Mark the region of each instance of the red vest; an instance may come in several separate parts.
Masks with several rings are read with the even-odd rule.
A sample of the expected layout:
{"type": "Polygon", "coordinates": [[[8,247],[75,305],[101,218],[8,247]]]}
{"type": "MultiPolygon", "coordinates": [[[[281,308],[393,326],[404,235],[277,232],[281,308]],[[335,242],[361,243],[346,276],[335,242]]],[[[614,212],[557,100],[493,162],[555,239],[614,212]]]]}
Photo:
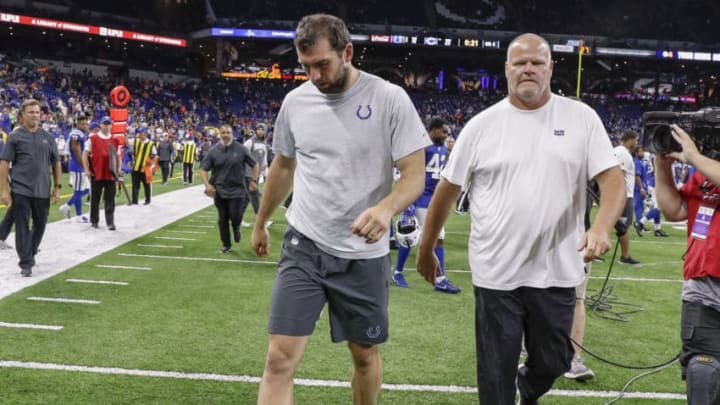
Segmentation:
{"type": "Polygon", "coordinates": [[[91,156],[91,167],[95,180],[115,180],[109,169],[110,162],[109,151],[112,145],[117,151],[118,147],[118,140],[112,136],[108,139],[104,139],[99,136],[99,133],[90,134],[91,144],[90,152],[91,156]]]}
{"type": "Polygon", "coordinates": [[[716,186],[703,188],[707,177],[696,171],[681,190],[682,198],[687,203],[688,219],[688,249],[683,270],[685,280],[709,276],[720,278],[720,206],[716,206],[714,214],[705,240],[694,238],[691,234],[698,211],[705,195],[720,195],[720,187],[716,186]]]}

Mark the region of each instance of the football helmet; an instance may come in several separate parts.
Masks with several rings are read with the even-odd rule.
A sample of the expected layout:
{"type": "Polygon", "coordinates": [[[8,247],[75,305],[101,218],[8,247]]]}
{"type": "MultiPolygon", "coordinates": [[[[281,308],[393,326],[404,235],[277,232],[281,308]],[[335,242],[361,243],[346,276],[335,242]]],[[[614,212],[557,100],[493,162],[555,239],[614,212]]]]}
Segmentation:
{"type": "Polygon", "coordinates": [[[421,229],[417,217],[414,215],[408,215],[404,212],[396,222],[396,233],[395,237],[397,245],[407,248],[415,247],[419,242],[421,229]]]}

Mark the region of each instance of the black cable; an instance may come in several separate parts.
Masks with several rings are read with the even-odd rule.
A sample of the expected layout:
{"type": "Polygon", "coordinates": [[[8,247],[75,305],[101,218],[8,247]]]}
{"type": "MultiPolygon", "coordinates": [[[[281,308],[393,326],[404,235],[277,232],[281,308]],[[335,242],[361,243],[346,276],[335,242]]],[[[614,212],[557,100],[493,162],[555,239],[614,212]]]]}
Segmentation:
{"type": "Polygon", "coordinates": [[[654,374],[663,370],[667,368],[671,365],[677,360],[677,356],[673,361],[649,371],[645,372],[634,377],[629,380],[623,387],[619,392],[617,396],[611,400],[605,403],[604,405],[609,405],[614,403],[622,399],[630,385],[641,378],[654,374]]]}
{"type": "Polygon", "coordinates": [[[680,353],[671,359],[655,365],[645,366],[627,365],[615,362],[611,360],[606,359],[596,354],[580,344],[571,337],[570,338],[571,342],[594,358],[605,363],[618,367],[623,368],[629,369],[644,370],[654,369],[669,365],[676,361],[680,357],[680,353]]]}

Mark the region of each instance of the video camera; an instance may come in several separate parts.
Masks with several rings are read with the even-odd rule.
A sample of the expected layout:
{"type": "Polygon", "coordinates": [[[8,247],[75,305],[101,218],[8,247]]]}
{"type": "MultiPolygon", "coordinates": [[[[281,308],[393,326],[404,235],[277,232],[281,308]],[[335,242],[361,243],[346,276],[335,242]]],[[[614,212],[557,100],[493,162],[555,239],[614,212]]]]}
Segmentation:
{"type": "Polygon", "coordinates": [[[682,152],[682,147],[672,136],[671,125],[676,124],[687,132],[696,144],[702,154],[717,160],[720,155],[720,107],[709,107],[693,112],[677,112],[659,111],[645,112],[642,117],[643,125],[642,133],[643,137],[642,147],[646,151],[654,153],[682,152]]]}

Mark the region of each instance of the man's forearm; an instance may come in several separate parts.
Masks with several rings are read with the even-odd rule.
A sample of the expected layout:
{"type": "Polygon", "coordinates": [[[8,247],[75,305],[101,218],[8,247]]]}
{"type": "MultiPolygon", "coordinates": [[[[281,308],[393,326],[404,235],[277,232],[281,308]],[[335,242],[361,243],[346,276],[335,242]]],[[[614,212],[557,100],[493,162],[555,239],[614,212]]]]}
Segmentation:
{"type": "MultiPolygon", "coordinates": [[[[290,191],[293,185],[294,165],[294,161],[291,163],[286,161],[282,164],[277,160],[271,164],[262,197],[261,203],[256,218],[256,224],[264,224],[270,218],[272,214],[279,205],[286,197],[290,191]]],[[[287,160],[287,158],[283,158],[277,157],[276,159],[287,160]]]]}
{"type": "Polygon", "coordinates": [[[2,160],[1,162],[0,160],[0,191],[1,191],[5,190],[9,192],[9,185],[8,181],[9,173],[9,165],[8,161],[6,161],[2,160]]]}
{"type": "Polygon", "coordinates": [[[691,163],[698,171],[706,176],[710,182],[711,182],[715,185],[720,185],[720,161],[714,160],[702,155],[697,156],[691,163]]]}
{"type": "Polygon", "coordinates": [[[425,163],[424,150],[420,149],[401,159],[396,162],[396,166],[400,172],[400,178],[395,185],[392,190],[378,205],[386,207],[392,212],[392,216],[404,210],[420,196],[423,191],[425,184],[425,163]]]}
{"type": "Polygon", "coordinates": [[[607,170],[595,177],[600,189],[600,200],[598,213],[592,226],[601,228],[603,232],[608,233],[615,225],[623,210],[627,200],[625,189],[625,183],[622,171],[619,167],[615,166],[607,170]]]}
{"type": "Polygon", "coordinates": [[[209,180],[209,173],[206,171],[201,169],[199,172],[199,173],[201,180],[206,187],[210,185],[209,180]]]}
{"type": "Polygon", "coordinates": [[[443,225],[446,221],[452,207],[456,202],[461,192],[462,187],[449,183],[444,177],[437,185],[427,212],[421,235],[422,237],[420,244],[421,247],[425,246],[434,247],[443,225]]]}
{"type": "Polygon", "coordinates": [[[58,159],[53,165],[54,185],[57,186],[61,185],[61,181],[62,167],[60,162],[58,159]]]}

